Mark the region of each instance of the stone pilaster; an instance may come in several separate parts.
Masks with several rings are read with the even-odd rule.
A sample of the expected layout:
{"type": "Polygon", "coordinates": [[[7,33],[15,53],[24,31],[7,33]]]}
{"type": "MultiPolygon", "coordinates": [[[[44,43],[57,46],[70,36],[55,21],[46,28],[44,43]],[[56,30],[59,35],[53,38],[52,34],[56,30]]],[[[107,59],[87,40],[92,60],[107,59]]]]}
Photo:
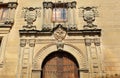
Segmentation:
{"type": "Polygon", "coordinates": [[[77,28],[75,15],[76,3],[75,1],[71,2],[68,2],[68,26],[69,30],[76,30],[77,28]]]}
{"type": "Polygon", "coordinates": [[[87,54],[88,59],[87,57],[88,61],[87,59],[88,63],[89,71],[89,75],[88,73],[89,78],[92,78],[91,74],[92,76],[92,69],[91,71],[92,67],[91,60],[91,55],[90,51],[91,47],[90,49],[91,43],[91,39],[90,38],[86,38],[85,41],[86,48],[87,54]]]}
{"type": "Polygon", "coordinates": [[[28,39],[25,37],[24,39],[20,39],[20,48],[19,57],[20,55],[18,63],[18,68],[17,77],[20,78],[33,78],[31,77],[32,71],[32,63],[34,50],[35,44],[35,39],[30,38],[32,39],[28,39]]]}
{"type": "Polygon", "coordinates": [[[97,77],[101,77],[102,71],[102,66],[101,62],[102,64],[101,58],[102,56],[100,50],[101,52],[100,47],[100,40],[101,39],[97,38],[91,37],[93,38],[86,38],[85,41],[87,51],[88,57],[89,71],[89,77],[92,78],[97,77]]]}
{"type": "Polygon", "coordinates": [[[17,7],[18,4],[15,2],[9,2],[8,5],[9,10],[8,11],[8,20],[6,20],[6,23],[13,24],[14,22],[15,11],[17,7]]]}

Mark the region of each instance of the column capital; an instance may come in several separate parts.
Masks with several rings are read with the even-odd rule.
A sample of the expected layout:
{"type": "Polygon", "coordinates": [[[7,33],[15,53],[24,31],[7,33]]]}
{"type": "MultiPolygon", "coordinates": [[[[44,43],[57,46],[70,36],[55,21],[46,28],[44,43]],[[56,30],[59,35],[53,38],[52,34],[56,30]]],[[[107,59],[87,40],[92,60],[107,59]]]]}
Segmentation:
{"type": "Polygon", "coordinates": [[[94,44],[97,46],[100,46],[100,38],[95,38],[94,40],[94,44]]]}
{"type": "Polygon", "coordinates": [[[89,38],[86,38],[85,40],[85,44],[86,46],[90,46],[91,45],[91,41],[93,41],[89,38]]]}
{"type": "Polygon", "coordinates": [[[9,8],[16,8],[18,4],[17,2],[9,2],[8,5],[9,8]]]}
{"type": "Polygon", "coordinates": [[[29,46],[31,47],[35,47],[35,41],[37,40],[33,39],[30,39],[29,42],[29,46]]]}
{"type": "Polygon", "coordinates": [[[26,45],[26,39],[20,39],[20,45],[21,47],[25,47],[26,45]]]}

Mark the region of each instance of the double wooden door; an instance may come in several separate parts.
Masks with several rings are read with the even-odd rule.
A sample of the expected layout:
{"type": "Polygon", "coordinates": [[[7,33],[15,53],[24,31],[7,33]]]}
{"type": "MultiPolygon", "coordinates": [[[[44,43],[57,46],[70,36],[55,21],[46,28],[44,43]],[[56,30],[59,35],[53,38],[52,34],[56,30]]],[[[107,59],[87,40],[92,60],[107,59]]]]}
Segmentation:
{"type": "Polygon", "coordinates": [[[78,66],[76,61],[74,57],[71,55],[65,52],[55,52],[51,54],[45,59],[43,66],[42,77],[43,78],[79,78],[78,66]]]}

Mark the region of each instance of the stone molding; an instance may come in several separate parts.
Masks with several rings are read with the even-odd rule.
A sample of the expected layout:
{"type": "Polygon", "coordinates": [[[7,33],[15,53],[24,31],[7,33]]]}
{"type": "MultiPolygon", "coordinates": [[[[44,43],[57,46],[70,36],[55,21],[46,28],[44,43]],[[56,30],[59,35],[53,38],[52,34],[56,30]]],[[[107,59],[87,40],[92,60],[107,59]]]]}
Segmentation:
{"type": "MultiPolygon", "coordinates": [[[[55,51],[57,51],[56,45],[54,44],[50,44],[44,47],[34,56],[33,65],[33,70],[38,70],[42,69],[41,66],[42,68],[42,63],[45,57],[49,54],[55,51]],[[52,49],[53,47],[54,49],[55,50],[52,49]]],[[[87,65],[87,58],[81,51],[81,50],[74,46],[69,44],[65,44],[64,47],[64,49],[62,50],[69,52],[71,53],[69,54],[71,54],[75,57],[76,57],[77,60],[79,65],[81,65],[78,67],[84,68],[88,68],[87,65]],[[69,51],[71,50],[70,49],[75,51],[73,52],[74,51],[69,51]],[[69,46],[69,50],[68,48],[69,46]]]]}

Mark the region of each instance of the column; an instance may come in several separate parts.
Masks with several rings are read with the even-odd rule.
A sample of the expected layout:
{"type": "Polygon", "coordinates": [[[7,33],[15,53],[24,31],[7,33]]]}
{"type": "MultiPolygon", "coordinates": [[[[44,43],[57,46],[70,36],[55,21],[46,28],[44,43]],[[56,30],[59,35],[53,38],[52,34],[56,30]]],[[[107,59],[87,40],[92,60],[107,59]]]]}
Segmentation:
{"type": "Polygon", "coordinates": [[[18,61],[17,70],[17,78],[22,78],[22,70],[21,72],[22,68],[22,61],[24,49],[26,45],[26,39],[21,39],[20,42],[20,46],[19,53],[18,57],[19,57],[18,61]]]}
{"type": "Polygon", "coordinates": [[[92,69],[92,77],[95,78],[98,76],[99,76],[99,62],[98,58],[99,60],[97,53],[96,48],[93,42],[93,38],[92,40],[91,49],[91,57],[92,67],[91,71],[92,69]]]}
{"type": "Polygon", "coordinates": [[[0,43],[1,41],[0,46],[0,68],[3,67],[4,62],[5,60],[5,56],[6,44],[8,40],[8,34],[1,36],[0,39],[0,43]]]}
{"type": "Polygon", "coordinates": [[[44,7],[43,12],[43,30],[50,30],[51,26],[51,18],[52,8],[51,10],[52,6],[52,3],[50,2],[43,2],[43,9],[44,7]]]}
{"type": "Polygon", "coordinates": [[[52,22],[51,24],[52,18],[52,2],[48,2],[48,9],[47,9],[48,11],[47,16],[48,14],[47,20],[48,18],[48,29],[51,29],[51,26],[52,22]]]}
{"type": "Polygon", "coordinates": [[[76,1],[73,1],[72,3],[73,11],[72,9],[73,13],[73,28],[74,30],[77,29],[76,20],[76,1]]]}
{"type": "Polygon", "coordinates": [[[72,15],[72,11],[71,13],[72,9],[71,6],[72,8],[72,6],[70,2],[68,4],[68,28],[71,29],[72,23],[72,17],[73,19],[72,15]]]}
{"type": "Polygon", "coordinates": [[[88,61],[87,59],[88,63],[89,71],[89,78],[92,78],[92,68],[91,55],[91,51],[90,53],[91,47],[90,49],[91,43],[91,39],[86,37],[85,40],[86,49],[88,58],[87,57],[88,61]]]}
{"type": "Polygon", "coordinates": [[[102,71],[104,71],[103,64],[103,52],[102,54],[101,49],[100,44],[101,46],[100,41],[100,37],[99,39],[98,37],[94,39],[94,43],[96,47],[96,50],[98,54],[98,59],[100,62],[99,63],[100,69],[99,67],[100,75],[102,77],[104,72],[102,71]]]}
{"type": "Polygon", "coordinates": [[[42,29],[45,29],[46,25],[46,12],[47,2],[43,2],[43,24],[42,29]]]}
{"type": "Polygon", "coordinates": [[[69,2],[68,5],[68,24],[69,22],[68,28],[71,30],[76,30],[77,29],[76,22],[76,17],[75,19],[76,15],[75,16],[76,8],[76,2],[74,0],[73,2],[69,2]]]}
{"type": "Polygon", "coordinates": [[[32,68],[33,64],[32,66],[34,52],[35,43],[35,39],[30,39],[29,41],[30,53],[29,61],[30,59],[29,64],[30,64],[29,69],[30,73],[29,71],[29,78],[32,78],[31,73],[32,75],[32,68]]]}
{"type": "Polygon", "coordinates": [[[98,38],[90,37],[86,37],[85,39],[85,43],[88,56],[88,60],[89,70],[89,78],[97,78],[101,76],[101,71],[102,73],[101,68],[102,70],[101,65],[101,59],[100,48],[99,44],[100,46],[100,40],[98,38]]]}
{"type": "Polygon", "coordinates": [[[32,63],[34,52],[35,43],[35,39],[21,39],[20,42],[20,50],[18,64],[18,65],[17,69],[18,67],[17,71],[18,69],[17,73],[17,77],[20,78],[32,78],[31,73],[32,75],[32,63]]]}
{"type": "Polygon", "coordinates": [[[11,2],[11,4],[10,2],[8,6],[9,8],[8,12],[9,10],[8,15],[8,19],[9,23],[13,23],[14,21],[15,14],[15,10],[17,6],[17,3],[13,2],[11,2]]]}

